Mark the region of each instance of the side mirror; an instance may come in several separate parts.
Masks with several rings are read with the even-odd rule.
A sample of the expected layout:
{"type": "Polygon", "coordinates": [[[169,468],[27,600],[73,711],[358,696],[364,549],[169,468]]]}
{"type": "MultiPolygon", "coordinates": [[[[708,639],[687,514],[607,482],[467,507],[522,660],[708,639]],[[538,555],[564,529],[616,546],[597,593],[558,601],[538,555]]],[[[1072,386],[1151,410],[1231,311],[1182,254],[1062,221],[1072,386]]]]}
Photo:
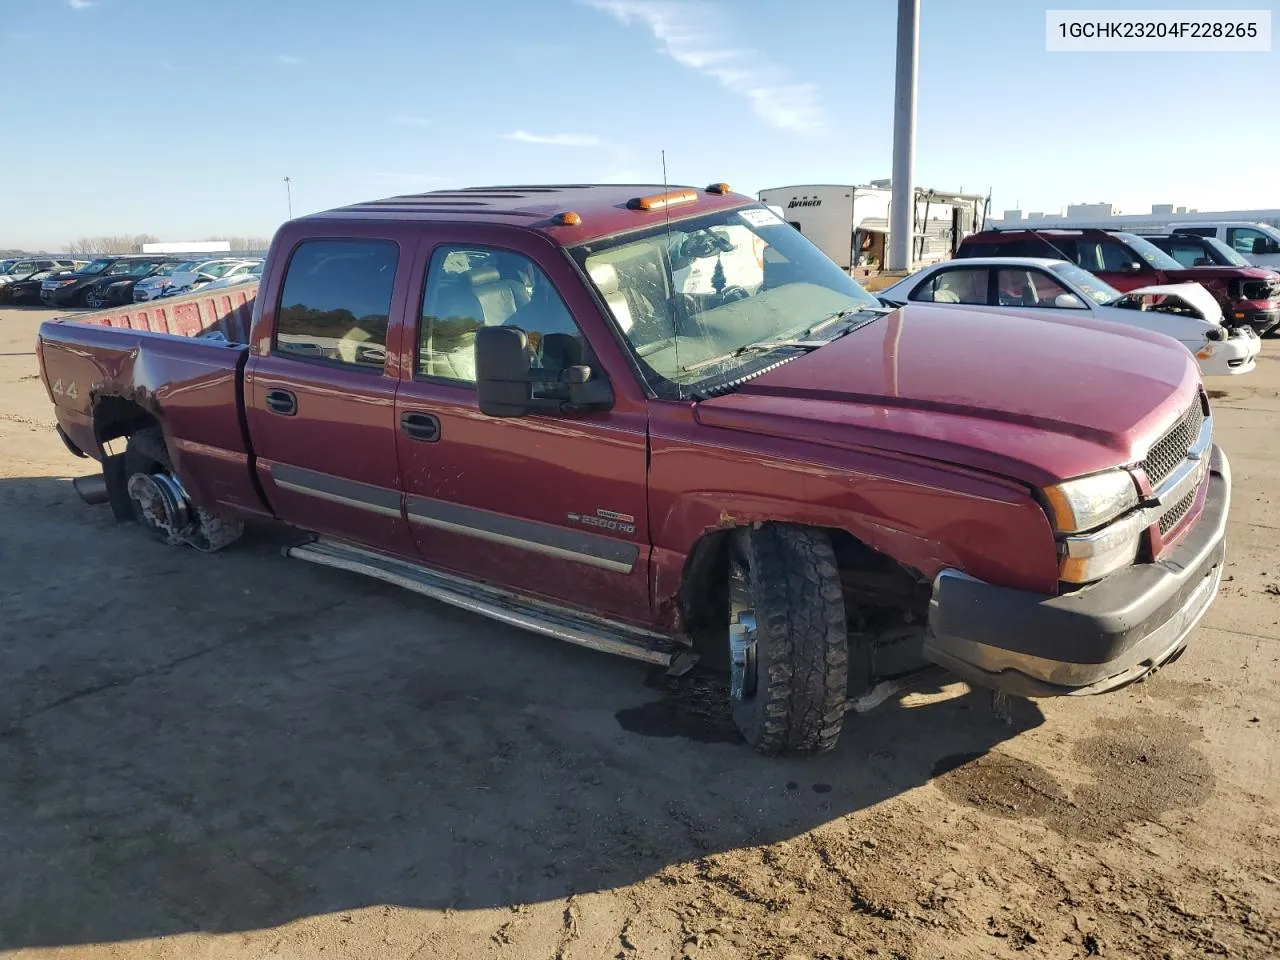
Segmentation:
{"type": "Polygon", "coordinates": [[[1068,293],[1064,293],[1056,296],[1053,302],[1055,307],[1066,309],[1077,309],[1083,306],[1079,298],[1072,294],[1068,293]]]}
{"type": "MultiPolygon", "coordinates": [[[[478,405],[483,415],[495,417],[519,417],[537,410],[564,412],[580,409],[612,407],[613,395],[609,383],[602,378],[592,379],[592,369],[584,364],[573,364],[558,370],[534,368],[527,334],[517,327],[481,327],[476,333],[474,347],[475,353],[478,405]],[[538,392],[545,395],[535,396],[535,385],[540,388],[538,392]]],[[[555,340],[560,335],[548,334],[543,339],[544,354],[555,340]]],[[[563,339],[577,341],[572,336],[563,339]]]]}
{"type": "Polygon", "coordinates": [[[525,415],[533,409],[532,383],[530,379],[531,359],[527,336],[524,331],[513,327],[482,327],[476,331],[474,344],[479,408],[484,415],[495,417],[516,417],[525,415]]]}
{"type": "Polygon", "coordinates": [[[1275,242],[1266,237],[1256,237],[1253,242],[1251,251],[1253,255],[1265,255],[1280,252],[1280,243],[1275,242]]]}
{"type": "Polygon", "coordinates": [[[1141,272],[1142,268],[1141,263],[1133,261],[1123,265],[1120,270],[1121,273],[1134,274],[1141,272]]]}
{"type": "Polygon", "coordinates": [[[1213,261],[1207,257],[1198,257],[1193,260],[1193,267],[1213,266],[1213,261]]]}

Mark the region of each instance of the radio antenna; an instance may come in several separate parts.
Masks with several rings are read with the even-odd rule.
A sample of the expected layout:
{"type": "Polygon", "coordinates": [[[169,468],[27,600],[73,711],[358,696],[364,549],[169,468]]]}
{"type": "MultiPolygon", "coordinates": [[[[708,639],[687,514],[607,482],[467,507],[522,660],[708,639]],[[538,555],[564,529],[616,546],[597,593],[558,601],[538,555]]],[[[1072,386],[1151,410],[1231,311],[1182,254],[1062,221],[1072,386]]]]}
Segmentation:
{"type": "MultiPolygon", "coordinates": [[[[670,282],[668,290],[668,309],[671,325],[674,365],[674,373],[677,390],[677,400],[683,400],[683,385],[680,379],[681,371],[679,361],[679,337],[678,316],[676,310],[677,299],[674,287],[676,281],[674,266],[671,261],[671,241],[670,204],[664,202],[664,212],[667,243],[666,248],[667,252],[666,257],[670,282]]],[[[665,148],[661,152],[662,179],[664,195],[669,193],[665,148]]]]}

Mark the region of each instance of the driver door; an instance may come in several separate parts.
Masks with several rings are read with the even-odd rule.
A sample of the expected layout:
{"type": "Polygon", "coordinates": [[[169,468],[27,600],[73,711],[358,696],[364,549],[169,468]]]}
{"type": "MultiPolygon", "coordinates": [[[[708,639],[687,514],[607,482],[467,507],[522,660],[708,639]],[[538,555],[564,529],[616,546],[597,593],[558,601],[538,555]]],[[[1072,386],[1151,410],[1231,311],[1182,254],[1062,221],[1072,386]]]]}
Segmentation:
{"type": "Polygon", "coordinates": [[[578,277],[563,256],[548,256],[542,243],[521,234],[502,247],[486,242],[425,244],[413,282],[412,337],[406,337],[402,381],[396,399],[396,440],[408,515],[416,548],[428,567],[641,625],[651,623],[647,502],[647,411],[642,399],[630,400],[615,388],[614,408],[587,414],[537,414],[498,419],[480,414],[475,387],[474,338],[481,325],[520,326],[539,352],[538,366],[553,370],[582,363],[599,368],[579,322],[582,311],[596,309],[578,277]]]}

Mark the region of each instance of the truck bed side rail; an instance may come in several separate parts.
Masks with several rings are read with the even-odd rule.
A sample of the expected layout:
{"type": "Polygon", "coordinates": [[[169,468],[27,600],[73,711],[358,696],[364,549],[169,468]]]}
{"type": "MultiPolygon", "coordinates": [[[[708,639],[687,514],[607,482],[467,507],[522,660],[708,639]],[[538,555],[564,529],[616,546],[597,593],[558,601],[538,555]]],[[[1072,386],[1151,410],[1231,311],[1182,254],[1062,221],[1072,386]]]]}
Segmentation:
{"type": "Polygon", "coordinates": [[[208,293],[195,292],[186,295],[127,305],[85,315],[66,318],[64,322],[129,329],[187,337],[207,337],[219,334],[229,342],[248,344],[258,282],[247,282],[208,293]]]}

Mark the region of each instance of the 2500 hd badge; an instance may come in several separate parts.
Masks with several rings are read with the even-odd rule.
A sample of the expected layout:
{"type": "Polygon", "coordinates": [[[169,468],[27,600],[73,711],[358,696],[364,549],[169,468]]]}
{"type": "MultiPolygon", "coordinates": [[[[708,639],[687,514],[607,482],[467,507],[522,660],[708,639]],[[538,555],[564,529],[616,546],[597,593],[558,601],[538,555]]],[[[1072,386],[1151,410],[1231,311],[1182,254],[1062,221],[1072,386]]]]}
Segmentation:
{"type": "Polygon", "coordinates": [[[566,515],[568,521],[627,534],[635,534],[635,520],[633,516],[602,509],[597,509],[594,515],[580,514],[571,512],[566,515]]]}

